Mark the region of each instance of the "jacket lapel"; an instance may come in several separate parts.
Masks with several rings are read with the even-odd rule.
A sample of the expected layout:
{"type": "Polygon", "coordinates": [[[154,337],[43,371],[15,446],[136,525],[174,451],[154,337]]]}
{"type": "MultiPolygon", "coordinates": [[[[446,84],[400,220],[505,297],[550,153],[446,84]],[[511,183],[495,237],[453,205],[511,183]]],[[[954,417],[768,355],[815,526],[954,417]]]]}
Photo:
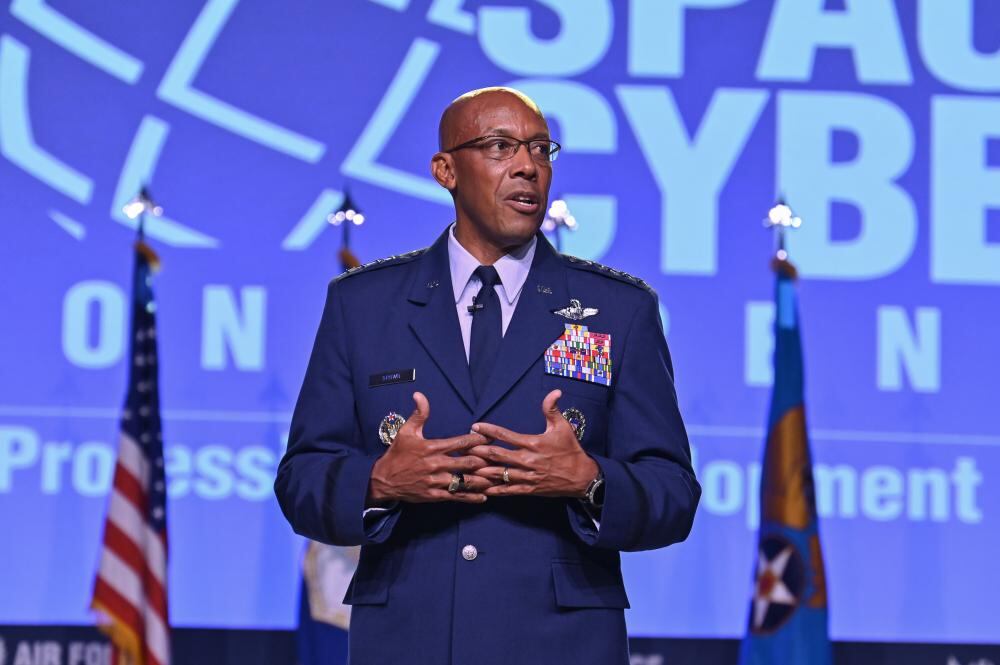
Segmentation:
{"type": "MultiPolygon", "coordinates": [[[[559,260],[558,255],[543,235],[539,233],[532,267],[523,287],[514,313],[503,339],[498,357],[485,392],[475,406],[473,418],[479,421],[503,397],[545,351],[565,330],[565,320],[553,314],[552,310],[566,305],[568,300],[565,270],[559,260]]],[[[456,320],[457,330],[457,315],[452,305],[452,315],[456,320]]]]}
{"type": "Polygon", "coordinates": [[[475,406],[470,374],[454,300],[451,280],[446,230],[421,258],[407,299],[416,306],[408,324],[421,344],[469,409],[473,410],[475,406]]]}

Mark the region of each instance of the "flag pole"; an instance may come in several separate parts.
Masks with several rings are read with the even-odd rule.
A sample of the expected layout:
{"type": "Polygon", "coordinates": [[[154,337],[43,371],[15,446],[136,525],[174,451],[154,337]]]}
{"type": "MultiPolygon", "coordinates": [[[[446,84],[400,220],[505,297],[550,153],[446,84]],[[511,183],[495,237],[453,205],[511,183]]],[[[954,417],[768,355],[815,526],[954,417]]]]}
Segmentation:
{"type": "Polygon", "coordinates": [[[557,197],[550,205],[542,224],[542,231],[553,235],[555,247],[558,252],[562,253],[562,235],[564,230],[575,231],[578,227],[577,221],[571,213],[565,200],[557,197]]]}
{"type": "Polygon", "coordinates": [[[775,251],[770,264],[776,275],[775,296],[773,385],[761,466],[759,521],[752,593],[745,634],[740,647],[740,665],[831,665],[832,653],[828,631],[827,586],[821,546],[805,406],[804,363],[794,281],[798,272],[789,260],[786,245],[786,232],[800,227],[803,221],[780,199],[770,210],[763,226],[775,229],[775,251]]]}
{"type": "Polygon", "coordinates": [[[775,244],[776,248],[771,261],[771,267],[773,271],[794,281],[798,277],[797,269],[790,261],[786,246],[786,234],[788,230],[801,228],[802,219],[794,214],[792,210],[783,199],[779,199],[769,211],[768,216],[764,221],[764,227],[774,229],[775,244]]]}
{"type": "Polygon", "coordinates": [[[119,422],[119,443],[110,499],[105,514],[103,541],[91,599],[91,607],[98,615],[98,628],[110,638],[114,665],[170,665],[170,630],[167,591],[167,496],[159,395],[156,308],[150,274],[158,264],[157,256],[145,241],[146,215],[159,216],[162,211],[145,187],[123,207],[123,212],[136,223],[137,234],[133,267],[126,398],[119,422]]]}
{"type": "Polygon", "coordinates": [[[327,221],[334,226],[338,226],[342,228],[341,239],[341,244],[338,254],[341,263],[341,267],[343,271],[359,266],[360,262],[350,248],[351,232],[352,227],[362,225],[366,219],[364,215],[351,198],[349,188],[345,185],[344,192],[344,199],[338,209],[327,216],[327,221]]]}
{"type": "Polygon", "coordinates": [[[146,226],[148,216],[159,217],[164,213],[162,207],[155,202],[149,191],[148,185],[144,184],[137,195],[124,205],[122,210],[128,218],[136,220],[137,235],[134,248],[145,258],[153,272],[158,272],[161,266],[159,257],[146,240],[146,226]]]}
{"type": "MultiPolygon", "coordinates": [[[[343,597],[360,557],[359,546],[343,547],[308,540],[302,563],[302,579],[300,585],[299,620],[296,639],[298,660],[302,665],[314,665],[345,662],[348,654],[347,632],[350,624],[351,607],[334,600],[343,597]]],[[[360,261],[350,248],[352,227],[360,226],[367,220],[345,186],[342,204],[325,218],[331,225],[341,227],[338,255],[342,271],[360,266],[360,261]]]]}

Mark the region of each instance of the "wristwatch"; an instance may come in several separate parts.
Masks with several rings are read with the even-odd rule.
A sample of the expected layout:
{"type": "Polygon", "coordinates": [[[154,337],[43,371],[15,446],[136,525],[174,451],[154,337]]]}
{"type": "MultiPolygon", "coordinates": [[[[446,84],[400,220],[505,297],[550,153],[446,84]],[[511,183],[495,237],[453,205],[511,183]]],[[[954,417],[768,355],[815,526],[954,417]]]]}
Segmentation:
{"type": "Polygon", "coordinates": [[[603,472],[599,472],[597,476],[591,481],[586,490],[585,495],[585,499],[589,505],[595,508],[602,508],[604,501],[604,487],[605,481],[603,472]]]}

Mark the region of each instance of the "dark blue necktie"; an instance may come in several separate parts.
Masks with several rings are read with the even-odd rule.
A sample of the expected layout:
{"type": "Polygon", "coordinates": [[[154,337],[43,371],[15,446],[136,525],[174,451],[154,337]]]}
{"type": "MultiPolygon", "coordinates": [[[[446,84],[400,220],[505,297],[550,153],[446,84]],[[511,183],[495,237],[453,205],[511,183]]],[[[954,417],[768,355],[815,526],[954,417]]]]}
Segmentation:
{"type": "Polygon", "coordinates": [[[471,330],[469,363],[473,387],[477,401],[484,394],[489,377],[498,355],[502,338],[502,317],[499,298],[494,287],[501,281],[496,269],[492,266],[479,266],[474,273],[483,284],[469,309],[473,312],[473,321],[471,330]]]}

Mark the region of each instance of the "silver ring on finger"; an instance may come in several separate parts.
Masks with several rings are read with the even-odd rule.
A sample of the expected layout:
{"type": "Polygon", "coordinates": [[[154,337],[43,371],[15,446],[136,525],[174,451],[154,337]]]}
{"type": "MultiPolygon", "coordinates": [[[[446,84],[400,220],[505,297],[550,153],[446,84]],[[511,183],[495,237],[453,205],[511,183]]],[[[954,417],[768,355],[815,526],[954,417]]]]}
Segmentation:
{"type": "Polygon", "coordinates": [[[510,484],[509,468],[505,466],[503,470],[502,477],[502,482],[505,484],[510,484]]]}
{"type": "Polygon", "coordinates": [[[463,491],[465,488],[465,483],[463,474],[459,473],[452,473],[450,482],[448,488],[448,492],[453,494],[459,491],[463,491]]]}

